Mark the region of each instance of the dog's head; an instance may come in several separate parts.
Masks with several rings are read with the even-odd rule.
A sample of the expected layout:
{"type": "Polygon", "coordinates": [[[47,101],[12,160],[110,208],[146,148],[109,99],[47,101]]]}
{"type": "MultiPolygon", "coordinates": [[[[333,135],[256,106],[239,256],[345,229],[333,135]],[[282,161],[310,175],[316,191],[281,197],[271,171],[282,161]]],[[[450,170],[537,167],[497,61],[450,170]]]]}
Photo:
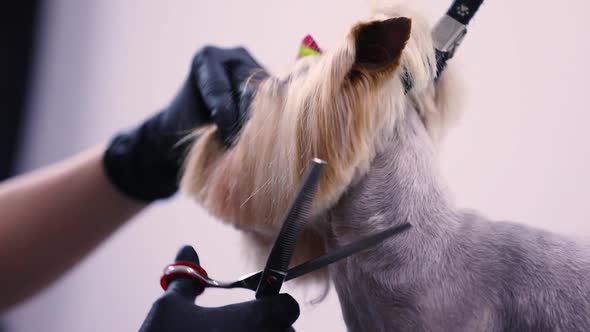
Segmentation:
{"type": "Polygon", "coordinates": [[[340,46],[317,56],[308,56],[300,59],[285,73],[271,76],[259,83],[249,111],[250,118],[243,128],[237,143],[230,149],[225,148],[219,140],[213,126],[199,129],[203,132],[189,153],[182,183],[185,190],[214,215],[251,235],[259,245],[269,244],[275,237],[284,216],[301,183],[305,168],[311,159],[317,157],[327,162],[312,211],[313,220],[301,236],[293,262],[300,262],[323,252],[322,227],[322,215],[335,204],[344,191],[367,171],[385,136],[391,131],[397,119],[402,116],[407,103],[423,102],[425,124],[438,129],[438,116],[428,116],[428,103],[436,103],[437,95],[432,83],[436,68],[429,27],[408,18],[390,15],[368,22],[358,24],[351,29],[340,46]],[[405,95],[402,80],[409,79],[413,81],[413,92],[405,95]]]}

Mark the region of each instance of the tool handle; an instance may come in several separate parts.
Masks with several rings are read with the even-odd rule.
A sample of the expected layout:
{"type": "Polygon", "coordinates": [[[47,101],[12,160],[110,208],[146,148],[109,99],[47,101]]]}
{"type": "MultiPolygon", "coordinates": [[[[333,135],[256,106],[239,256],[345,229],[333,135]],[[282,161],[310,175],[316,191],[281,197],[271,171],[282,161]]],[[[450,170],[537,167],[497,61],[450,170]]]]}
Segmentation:
{"type": "MultiPolygon", "coordinates": [[[[203,282],[192,277],[186,273],[177,273],[170,275],[164,273],[160,281],[162,288],[167,292],[174,292],[192,301],[205,290],[205,286],[203,282]]],[[[207,272],[200,267],[199,257],[193,247],[185,245],[178,252],[173,265],[177,264],[187,266],[197,270],[206,276],[207,272]]]]}
{"type": "Polygon", "coordinates": [[[479,8],[482,4],[484,0],[455,0],[447,12],[447,16],[448,15],[459,22],[465,25],[468,25],[470,21],[475,15],[479,8]]]}

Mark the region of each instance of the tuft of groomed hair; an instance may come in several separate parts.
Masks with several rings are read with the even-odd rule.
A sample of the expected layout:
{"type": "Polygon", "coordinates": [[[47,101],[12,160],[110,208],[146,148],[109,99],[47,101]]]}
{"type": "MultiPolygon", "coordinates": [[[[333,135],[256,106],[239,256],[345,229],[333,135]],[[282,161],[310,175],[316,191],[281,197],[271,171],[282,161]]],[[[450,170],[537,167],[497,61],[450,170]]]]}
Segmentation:
{"type": "Polygon", "coordinates": [[[410,103],[414,109],[418,109],[426,126],[434,139],[439,139],[452,117],[447,78],[443,76],[435,87],[436,64],[429,26],[417,16],[398,8],[378,12],[372,20],[355,25],[346,36],[340,46],[321,55],[301,58],[286,72],[251,84],[257,84],[257,91],[249,110],[249,119],[243,128],[236,144],[227,149],[219,139],[214,125],[197,129],[199,138],[189,151],[182,181],[182,188],[213,215],[245,232],[259,246],[266,249],[275,238],[284,216],[301,184],[305,169],[311,159],[317,157],[327,162],[312,209],[311,218],[298,243],[293,263],[299,263],[324,253],[322,228],[325,212],[333,206],[346,189],[366,173],[373,159],[393,132],[396,120],[403,116],[410,103]],[[408,94],[404,94],[403,81],[405,74],[413,81],[413,90],[408,94]]]}

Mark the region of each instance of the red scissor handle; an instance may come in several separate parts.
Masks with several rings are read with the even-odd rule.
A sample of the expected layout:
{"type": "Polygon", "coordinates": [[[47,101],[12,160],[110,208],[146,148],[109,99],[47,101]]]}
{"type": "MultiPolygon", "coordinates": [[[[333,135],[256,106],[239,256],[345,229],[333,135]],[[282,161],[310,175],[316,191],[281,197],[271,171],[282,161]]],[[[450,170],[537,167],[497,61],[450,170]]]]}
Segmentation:
{"type": "Polygon", "coordinates": [[[160,280],[160,284],[163,290],[166,291],[171,280],[178,277],[182,277],[189,278],[198,282],[200,286],[197,296],[201,294],[204,290],[206,285],[204,281],[198,276],[200,275],[208,278],[207,272],[199,265],[192,262],[186,261],[178,261],[165,267],[163,274],[160,280]]]}

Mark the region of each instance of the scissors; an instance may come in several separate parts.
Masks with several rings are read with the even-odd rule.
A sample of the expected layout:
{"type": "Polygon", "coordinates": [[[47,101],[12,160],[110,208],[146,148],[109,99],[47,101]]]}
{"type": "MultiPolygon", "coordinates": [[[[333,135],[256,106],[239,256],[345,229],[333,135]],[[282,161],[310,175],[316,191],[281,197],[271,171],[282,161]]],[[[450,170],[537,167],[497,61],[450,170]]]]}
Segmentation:
{"type": "Polygon", "coordinates": [[[192,262],[180,261],[166,266],[160,281],[162,287],[165,291],[172,279],[179,277],[188,277],[198,282],[202,287],[201,291],[207,288],[242,288],[255,291],[257,299],[270,295],[278,294],[284,282],[291,280],[324,267],[330,264],[372,247],[393,236],[409,229],[411,225],[406,223],[392,227],[338,248],[329,253],[315,258],[289,269],[289,264],[297,243],[298,236],[306,224],[314,197],[326,162],[316,158],[311,161],[304,181],[287,215],[267,260],[264,270],[247,275],[235,281],[225,282],[210,278],[205,270],[198,264],[192,262]]]}

